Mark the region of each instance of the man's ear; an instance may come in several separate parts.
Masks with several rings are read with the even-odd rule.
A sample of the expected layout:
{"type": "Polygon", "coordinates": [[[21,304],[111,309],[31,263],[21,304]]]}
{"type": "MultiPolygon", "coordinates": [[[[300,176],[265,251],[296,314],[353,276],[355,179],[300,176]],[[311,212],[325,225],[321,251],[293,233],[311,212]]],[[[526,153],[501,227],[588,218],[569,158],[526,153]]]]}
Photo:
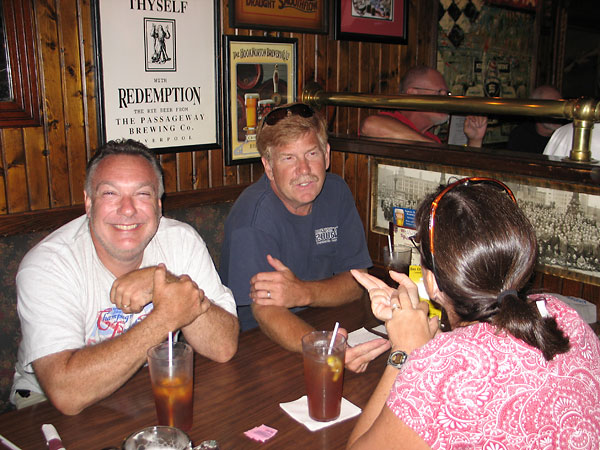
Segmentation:
{"type": "Polygon", "coordinates": [[[328,143],[326,148],[325,155],[325,170],[327,170],[329,169],[330,161],[330,146],[328,143]]]}
{"type": "Polygon", "coordinates": [[[85,190],[84,191],[84,202],[86,215],[89,217],[91,212],[92,201],[85,190]]]}
{"type": "Polygon", "coordinates": [[[267,158],[263,157],[261,157],[261,161],[264,167],[266,176],[267,176],[270,181],[273,181],[273,171],[270,163],[267,158]]]}

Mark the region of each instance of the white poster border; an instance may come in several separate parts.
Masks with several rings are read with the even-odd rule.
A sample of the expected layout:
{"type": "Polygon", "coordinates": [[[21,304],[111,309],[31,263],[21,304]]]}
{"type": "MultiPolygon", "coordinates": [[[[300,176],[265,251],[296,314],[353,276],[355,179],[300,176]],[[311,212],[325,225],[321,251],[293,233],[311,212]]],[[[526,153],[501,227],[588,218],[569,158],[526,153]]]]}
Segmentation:
{"type": "Polygon", "coordinates": [[[220,48],[217,27],[219,22],[217,1],[191,0],[175,0],[168,2],[132,2],[120,0],[95,0],[95,42],[98,76],[98,100],[101,140],[133,139],[141,142],[158,153],[179,152],[221,147],[219,85],[220,48]]]}

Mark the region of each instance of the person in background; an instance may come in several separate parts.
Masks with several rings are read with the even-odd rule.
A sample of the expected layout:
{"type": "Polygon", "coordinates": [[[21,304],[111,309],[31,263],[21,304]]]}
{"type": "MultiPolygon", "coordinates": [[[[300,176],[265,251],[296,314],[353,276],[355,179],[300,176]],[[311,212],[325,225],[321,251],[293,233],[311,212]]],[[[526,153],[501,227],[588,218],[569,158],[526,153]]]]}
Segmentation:
{"type": "MultiPolygon", "coordinates": [[[[377,114],[366,117],[361,124],[360,132],[362,136],[387,138],[441,143],[440,139],[430,131],[436,126],[447,122],[449,118],[448,114],[443,112],[415,111],[383,111],[377,114]]],[[[419,95],[451,95],[445,80],[439,71],[425,66],[416,66],[409,69],[400,82],[400,94],[419,95]]],[[[464,125],[464,132],[467,137],[467,145],[473,147],[481,147],[487,127],[487,118],[482,116],[467,116],[464,125]]]]}
{"type": "MultiPolygon", "coordinates": [[[[257,145],[265,171],[259,180],[245,190],[236,201],[225,223],[225,235],[221,255],[220,273],[224,283],[233,290],[243,331],[259,325],[264,333],[287,350],[301,352],[301,337],[314,329],[295,314],[299,307],[324,307],[340,305],[360,299],[365,292],[350,274],[349,269],[367,270],[372,264],[366,245],[364,229],[350,191],[344,180],[335,174],[328,173],[330,153],[325,122],[321,115],[305,104],[295,103],[274,109],[262,119],[257,134],[257,145]]],[[[349,348],[346,353],[346,367],[357,372],[364,371],[370,361],[388,349],[390,344],[383,338],[349,348]]]]}
{"type": "MultiPolygon", "coordinates": [[[[526,121],[515,127],[510,133],[507,148],[513,151],[542,154],[547,143],[552,135],[563,123],[559,121],[544,122],[540,121],[526,121]]],[[[559,100],[561,96],[560,92],[552,86],[548,85],[536,87],[529,98],[537,100],[559,100]]]]}
{"type": "MultiPolygon", "coordinates": [[[[544,155],[560,157],[568,157],[573,146],[573,123],[568,123],[556,130],[548,142],[543,152],[544,155]]],[[[600,157],[600,137],[599,124],[595,124],[591,131],[590,144],[591,157],[599,161],[600,157]]]]}
{"type": "Polygon", "coordinates": [[[393,348],[388,365],[349,439],[348,448],[425,449],[465,448],[518,450],[526,448],[549,448],[560,450],[576,448],[597,449],[600,443],[600,342],[592,330],[579,316],[577,312],[549,294],[528,295],[525,288],[534,271],[537,255],[537,242],[533,227],[518,206],[508,187],[494,180],[473,178],[443,186],[421,203],[416,214],[417,231],[414,239],[420,250],[425,288],[430,298],[440,304],[448,314],[452,331],[439,333],[437,319],[428,318],[427,302],[419,302],[417,287],[403,274],[391,273],[400,284],[396,291],[368,274],[351,272],[369,292],[374,314],[384,322],[393,348]]]}
{"type": "Polygon", "coordinates": [[[27,253],[20,265],[16,278],[19,315],[23,334],[10,400],[19,408],[49,398],[56,408],[66,414],[76,414],[120,388],[146,361],[147,349],[166,340],[168,333],[179,330],[196,352],[213,360],[225,362],[236,353],[239,329],[232,292],[222,284],[204,242],[191,226],[161,216],[161,200],[164,190],[161,167],[154,154],[138,141],[109,141],[98,150],[87,166],[84,192],[85,214],[56,230],[27,253]]]}

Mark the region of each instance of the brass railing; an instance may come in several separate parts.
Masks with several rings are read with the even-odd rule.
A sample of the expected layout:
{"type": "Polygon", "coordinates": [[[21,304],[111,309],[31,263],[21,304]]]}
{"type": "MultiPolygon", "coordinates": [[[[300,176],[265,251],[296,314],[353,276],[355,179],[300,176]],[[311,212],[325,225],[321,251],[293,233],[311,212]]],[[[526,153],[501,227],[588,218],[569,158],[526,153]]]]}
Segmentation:
{"type": "Polygon", "coordinates": [[[573,144],[568,160],[578,162],[592,162],[590,146],[591,131],[595,122],[600,122],[600,99],[583,98],[564,100],[531,100],[454,96],[381,95],[340,92],[325,92],[318,85],[310,84],[302,91],[302,101],[316,107],[321,107],[325,105],[427,111],[441,111],[449,113],[479,114],[486,115],[507,115],[524,116],[540,118],[545,117],[572,120],[574,125],[573,144]]]}

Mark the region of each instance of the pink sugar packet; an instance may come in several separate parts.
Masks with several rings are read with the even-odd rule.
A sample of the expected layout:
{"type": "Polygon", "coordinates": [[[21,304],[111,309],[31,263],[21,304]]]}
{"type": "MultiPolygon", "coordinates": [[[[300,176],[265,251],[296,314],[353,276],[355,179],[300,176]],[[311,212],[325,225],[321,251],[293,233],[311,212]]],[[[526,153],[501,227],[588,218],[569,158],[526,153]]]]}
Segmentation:
{"type": "Polygon", "coordinates": [[[245,432],[244,433],[247,437],[260,442],[264,442],[272,437],[279,431],[263,424],[259,426],[245,432]]]}

